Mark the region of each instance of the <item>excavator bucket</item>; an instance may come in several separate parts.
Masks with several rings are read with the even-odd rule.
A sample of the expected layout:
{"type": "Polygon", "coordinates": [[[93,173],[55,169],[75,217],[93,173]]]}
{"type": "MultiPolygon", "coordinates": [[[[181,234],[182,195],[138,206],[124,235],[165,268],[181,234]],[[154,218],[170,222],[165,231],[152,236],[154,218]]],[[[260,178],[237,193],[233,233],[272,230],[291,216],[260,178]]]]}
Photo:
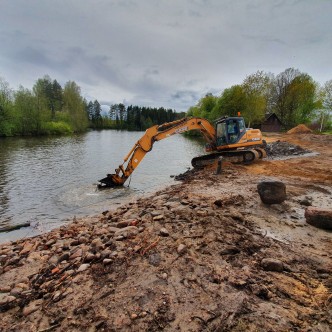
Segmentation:
{"type": "Polygon", "coordinates": [[[125,181],[126,180],[124,180],[116,174],[108,174],[106,177],[100,180],[99,179],[100,184],[98,184],[98,188],[110,188],[122,186],[125,181]]]}

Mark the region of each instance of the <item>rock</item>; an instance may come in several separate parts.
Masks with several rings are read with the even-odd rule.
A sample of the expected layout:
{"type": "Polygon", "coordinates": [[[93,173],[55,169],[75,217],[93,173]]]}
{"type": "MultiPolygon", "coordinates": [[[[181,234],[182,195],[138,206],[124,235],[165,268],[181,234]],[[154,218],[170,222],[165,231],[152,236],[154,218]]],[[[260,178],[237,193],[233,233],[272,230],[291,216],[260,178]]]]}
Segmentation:
{"type": "Polygon", "coordinates": [[[102,258],[107,258],[111,256],[112,252],[110,249],[106,249],[104,250],[100,253],[102,258]]]}
{"type": "Polygon", "coordinates": [[[96,248],[99,249],[104,247],[104,245],[102,241],[99,237],[96,238],[91,241],[91,246],[96,248]]]}
{"type": "Polygon", "coordinates": [[[270,258],[266,258],[261,260],[261,266],[265,269],[263,270],[270,271],[281,272],[285,269],[284,268],[283,262],[277,259],[270,258]]]}
{"type": "Polygon", "coordinates": [[[240,249],[238,247],[234,246],[229,246],[225,248],[226,249],[221,250],[220,255],[235,255],[239,253],[240,253],[240,249]]]}
{"type": "Polygon", "coordinates": [[[0,293],[9,293],[11,291],[11,287],[9,286],[0,286],[0,293]]]}
{"type": "Polygon", "coordinates": [[[117,229],[118,228],[124,228],[128,226],[129,226],[129,221],[127,220],[123,220],[119,222],[116,224],[117,229]]]}
{"type": "Polygon", "coordinates": [[[164,215],[158,215],[153,217],[153,221],[158,221],[164,219],[164,215]]]}
{"type": "Polygon", "coordinates": [[[73,260],[74,259],[82,256],[83,252],[81,248],[78,248],[71,252],[71,255],[69,257],[70,260],[73,260]]]}
{"type": "Polygon", "coordinates": [[[161,279],[166,280],[167,280],[168,276],[167,273],[162,273],[160,277],[161,279]]]}
{"type": "Polygon", "coordinates": [[[22,293],[23,289],[19,287],[13,287],[15,288],[11,289],[10,293],[12,296],[16,296],[16,297],[20,295],[22,293]]]}
{"type": "Polygon", "coordinates": [[[49,241],[45,243],[45,246],[49,247],[56,243],[56,240],[54,239],[50,239],[49,241]]]}
{"type": "Polygon", "coordinates": [[[179,246],[177,248],[177,252],[180,256],[181,255],[185,254],[187,250],[187,246],[183,244],[179,244],[179,246]]]}
{"type": "Polygon", "coordinates": [[[165,228],[161,228],[159,232],[159,235],[166,237],[169,236],[169,231],[165,228]]]}
{"type": "Polygon", "coordinates": [[[27,262],[32,263],[34,261],[36,261],[42,259],[42,257],[39,252],[34,252],[30,253],[27,259],[27,262]]]}
{"type": "Polygon", "coordinates": [[[121,237],[126,238],[134,236],[138,234],[139,232],[138,228],[135,226],[127,226],[127,227],[120,229],[114,233],[114,237],[117,239],[121,237]]]}
{"type": "Polygon", "coordinates": [[[131,314],[131,317],[129,317],[133,320],[137,319],[138,317],[139,316],[135,313],[131,314]]]}
{"type": "Polygon", "coordinates": [[[58,264],[63,261],[68,261],[69,257],[69,253],[66,253],[61,256],[60,257],[58,261],[58,264]]]}
{"type": "Polygon", "coordinates": [[[148,260],[149,264],[153,265],[154,266],[159,266],[161,261],[161,257],[159,253],[153,253],[148,256],[148,260]]]}
{"type": "Polygon", "coordinates": [[[305,212],[305,214],[306,222],[311,225],[315,227],[328,230],[332,230],[332,209],[324,209],[313,207],[308,207],[305,212]]]}
{"type": "Polygon", "coordinates": [[[89,252],[88,252],[85,257],[84,260],[84,262],[90,262],[96,258],[96,257],[93,253],[89,252]]]}
{"type": "Polygon", "coordinates": [[[12,302],[16,300],[16,297],[14,296],[8,295],[10,294],[6,293],[1,294],[0,292],[0,305],[4,305],[12,302]]]}
{"type": "Polygon", "coordinates": [[[114,261],[112,259],[106,258],[104,260],[103,258],[103,263],[104,265],[108,265],[112,263],[114,261]]]}
{"type": "Polygon", "coordinates": [[[24,316],[27,316],[34,312],[38,310],[41,305],[43,301],[42,299],[38,299],[38,300],[33,301],[28,304],[28,305],[24,307],[22,312],[24,316]]]}
{"type": "Polygon", "coordinates": [[[305,206],[311,206],[312,204],[312,199],[310,199],[306,197],[306,198],[303,199],[299,201],[300,205],[305,206]]]}
{"type": "Polygon", "coordinates": [[[28,253],[33,250],[34,246],[34,243],[30,242],[26,241],[28,242],[25,242],[23,249],[20,251],[20,255],[23,255],[28,253]]]}
{"type": "Polygon", "coordinates": [[[261,181],[257,186],[258,192],[261,199],[263,203],[268,204],[279,204],[286,200],[286,187],[284,183],[280,181],[261,181]]]}
{"type": "Polygon", "coordinates": [[[120,230],[120,229],[116,227],[111,226],[109,227],[108,228],[109,233],[113,233],[112,234],[120,230]]]}
{"type": "Polygon", "coordinates": [[[21,288],[23,290],[28,290],[29,288],[30,287],[26,284],[22,282],[18,283],[15,287],[21,288]]]}
{"type": "Polygon", "coordinates": [[[86,263],[81,265],[80,266],[77,270],[77,272],[82,272],[86,270],[90,267],[90,264],[86,263]]]}

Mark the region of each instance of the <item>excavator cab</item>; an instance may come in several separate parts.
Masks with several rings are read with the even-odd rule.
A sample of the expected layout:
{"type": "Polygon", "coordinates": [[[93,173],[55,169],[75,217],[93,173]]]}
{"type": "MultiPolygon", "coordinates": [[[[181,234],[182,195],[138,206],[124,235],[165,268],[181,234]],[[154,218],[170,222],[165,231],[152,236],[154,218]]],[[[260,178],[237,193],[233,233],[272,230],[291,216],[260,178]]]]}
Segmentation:
{"type": "Polygon", "coordinates": [[[244,119],[241,117],[224,117],[216,120],[216,146],[230,145],[238,142],[245,133],[246,131],[244,119]]]}

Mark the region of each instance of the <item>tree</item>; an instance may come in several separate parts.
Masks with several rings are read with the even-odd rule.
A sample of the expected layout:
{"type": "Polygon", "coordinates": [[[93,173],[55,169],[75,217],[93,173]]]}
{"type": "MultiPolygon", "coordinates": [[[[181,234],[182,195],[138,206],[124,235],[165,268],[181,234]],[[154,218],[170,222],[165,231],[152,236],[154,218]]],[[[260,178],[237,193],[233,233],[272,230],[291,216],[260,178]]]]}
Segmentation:
{"type": "Polygon", "coordinates": [[[83,99],[80,94],[80,88],[74,81],[70,81],[65,84],[63,94],[64,110],[69,116],[70,124],[74,132],[81,132],[85,130],[88,126],[88,119],[84,107],[83,99]]]}
{"type": "Polygon", "coordinates": [[[332,80],[328,80],[324,85],[320,92],[321,94],[321,108],[319,109],[320,123],[320,131],[324,130],[324,129],[332,126],[331,120],[332,118],[332,80]]]}
{"type": "Polygon", "coordinates": [[[237,116],[238,112],[243,112],[246,107],[246,97],[244,89],[241,85],[236,85],[224,90],[220,97],[219,97],[213,110],[211,116],[211,120],[214,120],[222,116],[237,116]]]}
{"type": "Polygon", "coordinates": [[[37,105],[37,99],[33,93],[29,90],[24,88],[25,87],[20,86],[19,90],[15,94],[15,108],[17,116],[18,124],[18,130],[21,135],[36,135],[41,133],[42,123],[42,115],[39,111],[37,105]]]}
{"type": "Polygon", "coordinates": [[[11,89],[9,88],[9,84],[3,79],[0,76],[0,136],[10,136],[14,134],[15,129],[12,122],[13,110],[13,93],[11,89]]]}
{"type": "Polygon", "coordinates": [[[245,94],[245,107],[242,112],[242,114],[245,118],[248,123],[249,128],[251,124],[260,124],[264,118],[265,114],[270,112],[271,107],[271,75],[266,74],[262,71],[257,71],[256,73],[251,75],[247,76],[241,85],[245,94]]]}

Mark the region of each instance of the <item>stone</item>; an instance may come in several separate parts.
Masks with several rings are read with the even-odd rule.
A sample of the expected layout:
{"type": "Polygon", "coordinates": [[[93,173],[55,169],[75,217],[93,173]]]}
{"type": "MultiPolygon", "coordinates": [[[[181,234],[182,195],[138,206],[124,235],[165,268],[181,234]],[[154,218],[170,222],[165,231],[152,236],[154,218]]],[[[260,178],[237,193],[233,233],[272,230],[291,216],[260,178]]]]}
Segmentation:
{"type": "Polygon", "coordinates": [[[58,264],[63,261],[68,261],[69,257],[69,253],[66,253],[61,256],[60,257],[58,261],[58,264]]]}
{"type": "Polygon", "coordinates": [[[162,273],[160,277],[162,278],[160,279],[167,280],[168,277],[167,273],[162,273]]]}
{"type": "Polygon", "coordinates": [[[129,226],[129,221],[127,220],[123,220],[119,222],[116,224],[117,229],[118,228],[124,228],[128,226],[129,226]]]}
{"type": "Polygon", "coordinates": [[[164,219],[164,215],[161,214],[153,217],[153,221],[159,221],[163,219],[164,219]]]}
{"type": "Polygon", "coordinates": [[[101,239],[97,237],[98,238],[93,239],[91,242],[91,246],[96,248],[99,249],[104,247],[104,245],[101,239]]]}
{"type": "Polygon", "coordinates": [[[139,232],[138,228],[135,226],[127,226],[127,227],[120,229],[114,233],[114,237],[116,238],[121,237],[126,238],[134,236],[138,234],[139,232]]]}
{"type": "Polygon", "coordinates": [[[108,265],[112,263],[114,261],[112,259],[106,258],[104,260],[103,258],[103,263],[104,265],[108,265]]]}
{"type": "Polygon", "coordinates": [[[19,287],[13,287],[15,288],[11,289],[10,293],[12,296],[16,296],[16,297],[20,295],[23,291],[23,289],[19,287]]]}
{"type": "Polygon", "coordinates": [[[11,287],[9,286],[0,286],[0,293],[9,293],[11,291],[11,287]]]}
{"type": "Polygon", "coordinates": [[[159,232],[159,236],[160,235],[164,237],[170,236],[169,235],[169,231],[165,228],[161,228],[159,232]]]}
{"type": "Polygon", "coordinates": [[[283,262],[277,259],[269,258],[263,258],[261,262],[261,266],[267,271],[281,272],[285,269],[284,268],[283,262]]]}
{"type": "Polygon", "coordinates": [[[70,260],[72,260],[76,258],[78,258],[82,256],[83,252],[81,248],[77,248],[79,249],[75,249],[74,252],[73,250],[70,256],[69,257],[70,260]]]}
{"type": "Polygon", "coordinates": [[[86,270],[90,267],[90,264],[86,263],[81,265],[80,266],[77,270],[77,272],[82,272],[86,270]]]}
{"type": "Polygon", "coordinates": [[[39,309],[43,301],[42,299],[38,299],[38,300],[33,301],[28,304],[28,305],[24,307],[22,312],[24,316],[27,316],[36,311],[39,309]]]}
{"type": "Polygon", "coordinates": [[[266,204],[279,204],[285,201],[286,197],[286,187],[284,183],[280,181],[262,181],[257,185],[257,189],[260,197],[263,203],[266,204]]]}
{"type": "Polygon", "coordinates": [[[183,244],[179,244],[179,246],[177,248],[177,252],[180,256],[181,255],[185,254],[187,250],[187,246],[183,244]]]}
{"type": "Polygon", "coordinates": [[[7,293],[0,293],[0,305],[4,305],[12,302],[16,300],[16,297],[14,296],[12,296],[7,293]]]}
{"type": "Polygon", "coordinates": [[[93,253],[89,252],[88,252],[85,257],[84,260],[84,262],[90,262],[96,258],[96,257],[93,253]]]}
{"type": "Polygon", "coordinates": [[[314,207],[309,207],[305,210],[305,214],[306,222],[311,225],[315,227],[327,230],[332,230],[332,209],[325,209],[314,207]]]}

